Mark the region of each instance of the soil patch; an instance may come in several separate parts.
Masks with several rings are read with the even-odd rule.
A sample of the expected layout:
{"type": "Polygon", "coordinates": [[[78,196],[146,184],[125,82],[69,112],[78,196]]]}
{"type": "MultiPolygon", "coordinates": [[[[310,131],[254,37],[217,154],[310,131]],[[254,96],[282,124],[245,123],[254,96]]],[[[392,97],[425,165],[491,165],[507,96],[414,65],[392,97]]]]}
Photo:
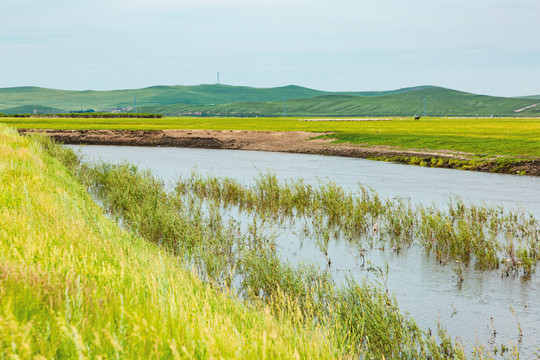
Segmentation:
{"type": "Polygon", "coordinates": [[[149,131],[137,130],[61,130],[19,129],[20,134],[39,132],[44,132],[56,140],[68,144],[116,145],[133,146],[156,146],[267,151],[299,153],[338,156],[362,158],[391,161],[402,163],[434,167],[455,168],[471,170],[540,176],[540,159],[532,159],[480,158],[474,154],[444,150],[436,150],[414,149],[405,150],[387,146],[366,146],[338,143],[327,137],[321,137],[330,133],[317,133],[296,131],[286,132],[252,131],[237,130],[227,131],[205,130],[153,130],[149,131]]]}

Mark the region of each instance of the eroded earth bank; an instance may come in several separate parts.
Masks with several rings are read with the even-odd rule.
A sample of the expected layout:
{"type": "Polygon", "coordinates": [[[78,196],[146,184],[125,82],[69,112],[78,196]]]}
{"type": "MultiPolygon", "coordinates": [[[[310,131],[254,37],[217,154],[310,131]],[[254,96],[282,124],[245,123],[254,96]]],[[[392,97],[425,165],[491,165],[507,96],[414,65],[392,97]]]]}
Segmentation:
{"type": "Polygon", "coordinates": [[[265,151],[299,153],[351,157],[380,160],[432,167],[453,168],[479,171],[540,176],[540,159],[510,159],[502,157],[480,157],[475,154],[443,150],[410,149],[406,150],[387,146],[366,146],[341,143],[337,143],[326,133],[300,132],[301,131],[283,132],[233,130],[222,131],[208,130],[87,130],[19,129],[20,133],[24,134],[36,132],[45,132],[55,140],[68,144],[143,146],[156,146],[265,151]]]}

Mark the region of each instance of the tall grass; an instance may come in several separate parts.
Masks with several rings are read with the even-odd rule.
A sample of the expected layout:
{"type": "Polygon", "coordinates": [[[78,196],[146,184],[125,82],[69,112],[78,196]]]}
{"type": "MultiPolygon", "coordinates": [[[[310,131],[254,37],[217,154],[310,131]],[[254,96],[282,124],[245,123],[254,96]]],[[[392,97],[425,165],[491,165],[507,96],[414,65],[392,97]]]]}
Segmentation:
{"type": "MultiPolygon", "coordinates": [[[[375,191],[361,186],[358,194],[349,193],[334,183],[323,183],[316,186],[308,185],[303,180],[280,182],[272,173],[260,174],[254,185],[246,186],[228,178],[202,177],[194,173],[189,177],[178,180],[176,187],[176,194],[196,194],[199,198],[212,200],[221,206],[237,206],[243,211],[271,216],[277,219],[301,217],[311,219],[310,225],[314,229],[313,234],[323,234],[327,237],[330,232],[324,229],[333,229],[353,241],[366,245],[384,244],[398,250],[403,247],[414,244],[422,246],[428,251],[433,253],[438,261],[445,263],[452,259],[489,270],[502,267],[503,271],[530,274],[540,258],[540,226],[535,218],[520,212],[505,212],[501,207],[468,205],[458,198],[451,198],[446,209],[440,209],[434,205],[430,206],[418,205],[399,198],[381,199],[375,191]]],[[[328,245],[328,238],[322,243],[328,245]]]]}
{"type": "Polygon", "coordinates": [[[85,190],[52,154],[61,159],[81,175],[85,173],[76,157],[48,141],[37,142],[28,138],[21,138],[12,130],[0,128],[0,359],[139,358],[143,359],[180,358],[200,359],[211,358],[335,358],[341,354],[330,342],[322,327],[307,327],[297,319],[273,316],[259,303],[248,306],[241,303],[227,292],[218,292],[187,269],[185,262],[165,249],[119,228],[92,200],[85,190]]]}

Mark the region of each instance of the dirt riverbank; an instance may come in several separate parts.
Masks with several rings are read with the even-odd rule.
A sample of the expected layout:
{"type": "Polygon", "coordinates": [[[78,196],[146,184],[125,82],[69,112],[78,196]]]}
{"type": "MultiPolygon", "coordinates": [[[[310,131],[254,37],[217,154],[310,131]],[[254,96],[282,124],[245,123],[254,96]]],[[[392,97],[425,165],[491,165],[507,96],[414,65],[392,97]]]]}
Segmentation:
{"type": "Polygon", "coordinates": [[[480,158],[474,154],[441,150],[432,150],[414,149],[406,150],[385,146],[367,146],[334,143],[332,139],[319,137],[328,133],[294,132],[245,131],[241,130],[227,131],[201,130],[154,130],[150,131],[136,130],[59,130],[19,129],[21,134],[43,131],[56,140],[68,144],[116,145],[131,146],[157,146],[266,151],[300,153],[351,157],[381,160],[432,167],[455,168],[470,170],[540,176],[540,159],[534,159],[480,158]]]}

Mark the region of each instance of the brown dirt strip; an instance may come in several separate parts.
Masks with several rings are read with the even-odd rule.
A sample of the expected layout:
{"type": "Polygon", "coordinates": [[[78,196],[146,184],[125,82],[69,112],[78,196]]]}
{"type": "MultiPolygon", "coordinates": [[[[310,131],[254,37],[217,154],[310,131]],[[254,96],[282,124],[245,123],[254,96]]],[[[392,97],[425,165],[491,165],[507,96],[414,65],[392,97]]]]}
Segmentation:
{"type": "Polygon", "coordinates": [[[248,131],[241,130],[227,131],[202,130],[64,130],[19,129],[20,134],[36,132],[45,132],[55,140],[68,144],[111,145],[136,146],[160,146],[175,147],[266,151],[339,156],[393,161],[403,163],[410,163],[414,157],[417,162],[422,161],[428,166],[452,168],[463,168],[479,171],[492,171],[510,173],[524,173],[528,175],[540,176],[540,159],[513,161],[502,168],[496,159],[486,159],[471,166],[461,166],[475,158],[474,154],[441,150],[437,151],[412,149],[406,150],[385,146],[359,146],[348,144],[335,144],[332,139],[319,137],[329,133],[318,133],[294,131],[290,132],[248,131]]]}

